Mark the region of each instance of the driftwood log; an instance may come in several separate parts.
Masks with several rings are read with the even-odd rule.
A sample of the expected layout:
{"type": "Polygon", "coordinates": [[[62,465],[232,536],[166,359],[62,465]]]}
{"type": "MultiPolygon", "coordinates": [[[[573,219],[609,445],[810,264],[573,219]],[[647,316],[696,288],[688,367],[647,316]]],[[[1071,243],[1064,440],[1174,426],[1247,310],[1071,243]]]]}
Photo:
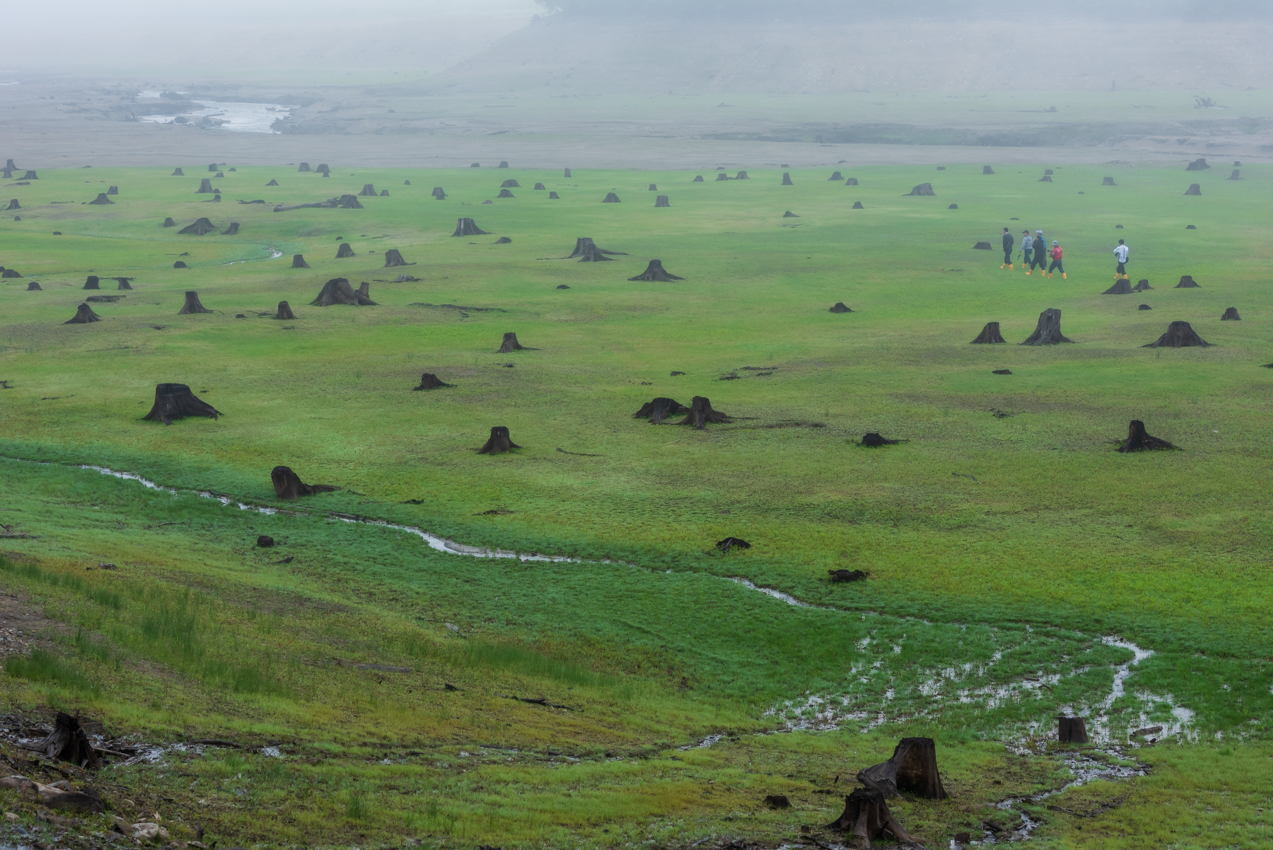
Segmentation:
{"type": "Polygon", "coordinates": [[[75,316],[62,324],[86,324],[101,321],[101,317],[96,314],[87,303],[81,303],[78,308],[75,316]]]}
{"type": "Polygon", "coordinates": [[[511,441],[509,429],[504,426],[493,426],[488,441],[479,449],[478,454],[494,454],[505,453],[521,447],[511,441]]]}
{"type": "Polygon", "coordinates": [[[213,311],[204,307],[200,301],[197,291],[185,291],[185,301],[178,315],[212,313],[213,311]]]}
{"type": "Polygon", "coordinates": [[[657,259],[653,259],[649,261],[646,271],[629,279],[629,281],[666,282],[683,280],[683,278],[669,273],[664,268],[661,260],[657,259]]]}
{"type": "Polygon", "coordinates": [[[1061,310],[1054,308],[1048,308],[1040,314],[1035,332],[1028,337],[1021,345],[1029,345],[1040,346],[1074,342],[1062,334],[1060,326],[1061,310]]]}
{"type": "Polygon", "coordinates": [[[1167,332],[1154,342],[1143,346],[1152,348],[1169,347],[1173,348],[1190,347],[1209,347],[1209,343],[1199,337],[1188,322],[1180,321],[1174,321],[1169,324],[1167,332]]]}
{"type": "Polygon", "coordinates": [[[678,425],[691,425],[698,430],[704,430],[707,424],[724,424],[732,421],[727,414],[713,410],[709,398],[698,396],[694,396],[688,414],[678,425]]]}
{"type": "Polygon", "coordinates": [[[1000,330],[1000,326],[998,322],[988,322],[984,327],[980,334],[970,344],[1003,344],[1007,342],[1002,336],[1000,330]]]}
{"type": "Polygon", "coordinates": [[[271,478],[277,497],[286,500],[294,500],[300,497],[319,493],[336,491],[342,489],[335,486],[318,484],[310,485],[303,483],[297,474],[287,466],[275,466],[271,472],[271,478]]]}
{"type": "Polygon", "coordinates": [[[210,405],[195,396],[188,385],[176,383],[164,383],[156,386],[154,403],[150,412],[144,417],[142,421],[157,421],[169,426],[174,420],[197,416],[217,419],[222,414],[210,405]]]}
{"type": "Polygon", "coordinates": [[[1129,424],[1128,438],[1118,448],[1119,453],[1127,453],[1150,450],[1172,450],[1178,448],[1169,442],[1148,434],[1142,420],[1132,420],[1129,424]]]}

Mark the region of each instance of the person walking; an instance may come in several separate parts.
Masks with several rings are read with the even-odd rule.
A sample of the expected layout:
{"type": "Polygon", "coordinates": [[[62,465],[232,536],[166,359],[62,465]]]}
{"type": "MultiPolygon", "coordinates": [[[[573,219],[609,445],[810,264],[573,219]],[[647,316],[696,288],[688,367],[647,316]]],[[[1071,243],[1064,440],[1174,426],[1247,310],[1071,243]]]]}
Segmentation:
{"type": "Polygon", "coordinates": [[[1053,240],[1053,246],[1050,253],[1052,261],[1046,275],[1050,279],[1055,271],[1059,270],[1062,274],[1063,279],[1068,279],[1062,264],[1063,251],[1058,241],[1053,240]]]}
{"type": "Polygon", "coordinates": [[[1028,269],[1025,275],[1031,275],[1036,265],[1040,270],[1041,276],[1046,274],[1047,257],[1046,248],[1046,244],[1044,240],[1042,230],[1036,231],[1032,242],[1033,250],[1032,260],[1028,269]]]}
{"type": "Polygon", "coordinates": [[[1023,267],[1027,268],[1030,264],[1033,250],[1033,243],[1028,230],[1023,230],[1021,242],[1022,260],[1023,267]]]}
{"type": "Polygon", "coordinates": [[[1003,228],[1002,245],[1004,252],[1004,262],[1001,266],[1001,269],[1006,268],[1011,271],[1013,267],[1012,253],[1014,245],[1014,238],[1007,227],[1003,228]]]}
{"type": "Polygon", "coordinates": [[[1125,266],[1128,260],[1129,253],[1129,249],[1125,244],[1124,240],[1120,238],[1118,246],[1112,251],[1116,258],[1117,263],[1115,280],[1117,282],[1120,278],[1120,274],[1122,279],[1129,279],[1126,270],[1125,266]]]}

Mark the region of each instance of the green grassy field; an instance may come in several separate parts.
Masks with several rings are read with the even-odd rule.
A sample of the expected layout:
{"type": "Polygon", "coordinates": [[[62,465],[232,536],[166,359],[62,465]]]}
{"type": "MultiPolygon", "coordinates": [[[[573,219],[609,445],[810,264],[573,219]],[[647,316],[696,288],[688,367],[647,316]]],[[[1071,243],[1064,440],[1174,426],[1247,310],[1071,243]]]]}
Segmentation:
{"type": "Polygon", "coordinates": [[[152,741],[223,735],[281,745],[285,756],[171,754],[159,765],[108,769],[122,800],[171,799],[172,817],[233,841],[349,844],[670,845],[730,834],[775,844],[840,813],[840,782],[887,755],[899,734],[933,735],[954,800],[900,805],[904,823],[934,847],[992,815],[995,800],[1061,785],[1064,753],[1044,741],[1059,711],[1084,713],[1102,741],[1124,746],[1131,730],[1164,724],[1163,742],[1126,753],[1152,769],[1136,780],[1087,784],[1034,807],[1042,847],[1247,846],[1267,824],[1270,693],[1268,418],[1273,355],[1266,277],[1267,167],[1206,171],[1066,166],[1041,185],[1042,168],[856,168],[850,188],[820,172],[750,170],[750,181],[691,183],[694,173],[335,169],[330,179],[288,168],[243,168],[214,180],[225,200],[194,194],[204,167],[44,171],[29,186],[6,185],[22,220],[1,223],[0,263],[24,275],[0,284],[0,496],[5,526],[3,584],[46,616],[48,649],[7,665],[2,684],[11,708],[75,707],[152,741]],[[999,270],[998,234],[1039,229],[1065,246],[1068,280],[999,270]],[[268,471],[278,463],[345,491],[305,499],[298,514],[243,511],[194,491],[277,508],[268,471]],[[701,431],[631,418],[645,400],[703,395],[736,420],[701,431]],[[433,551],[408,531],[333,520],[332,511],[417,527],[461,543],[575,558],[565,562],[482,559],[433,551]],[[142,421],[158,382],[184,382],[226,415],[163,426],[142,421]],[[987,320],[1017,344],[1050,306],[1074,346],[968,346],[987,320]],[[93,305],[103,322],[70,326],[86,274],[134,276],[122,301],[93,305]],[[376,307],[309,307],[325,280],[368,281],[376,307]],[[1125,456],[1112,450],[1134,417],[1185,451],[1125,456]],[[1107,297],[1117,237],[1132,246],[1131,280],[1150,279],[1151,292],[1107,297]],[[271,210],[359,190],[367,182],[391,196],[362,198],[365,210],[271,210]],[[1214,348],[1141,348],[1184,319],[1214,348]],[[626,255],[595,265],[564,260],[580,235],[626,255]],[[506,425],[522,450],[494,457],[476,454],[493,425],[506,425]],[[156,492],[76,465],[131,471],[180,492],[156,492]],[[1112,637],[1149,649],[1114,699],[1115,672],[1133,659],[1112,637]],[[684,282],[628,282],[655,256],[684,282]],[[183,226],[208,215],[219,232],[198,238],[159,226],[167,215],[183,226]],[[836,567],[869,570],[869,582],[833,586],[825,574],[836,567]],[[853,445],[868,430],[908,442],[875,451],[853,445]],[[457,217],[472,216],[490,236],[451,238],[457,217]],[[176,316],[190,288],[214,314],[176,316]],[[729,579],[784,592],[814,607],[794,607],[729,579]],[[789,793],[797,808],[769,813],[764,794],[789,793]],[[1093,820],[1071,814],[1117,798],[1122,806],[1093,820]],[[412,393],[425,370],[455,387],[412,393]],[[730,534],[753,546],[721,556],[712,545],[730,534]],[[504,331],[536,350],[497,355],[504,331]],[[408,674],[350,668],[352,662],[410,667],[408,674]],[[80,205],[116,184],[115,206],[80,205]],[[919,182],[932,182],[938,197],[902,197],[919,182]],[[416,265],[382,269],[389,247],[416,265]],[[544,697],[565,709],[528,705],[507,696],[544,697]],[[515,197],[484,205],[512,177],[515,197]],[[727,736],[711,747],[679,751],[711,734],[727,736]],[[274,550],[252,548],[258,533],[281,540],[274,550]],[[286,299],[297,320],[267,318],[286,299]],[[1173,289],[1184,273],[1202,288],[1173,289]],[[358,256],[334,260],[340,241],[358,256]]]}

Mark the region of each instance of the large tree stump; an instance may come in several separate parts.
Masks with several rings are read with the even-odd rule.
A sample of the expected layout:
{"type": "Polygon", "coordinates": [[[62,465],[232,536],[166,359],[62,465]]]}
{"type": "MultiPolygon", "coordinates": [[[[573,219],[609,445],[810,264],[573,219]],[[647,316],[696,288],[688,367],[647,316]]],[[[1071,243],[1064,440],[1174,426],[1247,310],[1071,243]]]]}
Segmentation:
{"type": "Polygon", "coordinates": [[[175,269],[185,269],[189,266],[183,261],[179,260],[174,262],[173,267],[175,269]]]}
{"type": "Polygon", "coordinates": [[[687,417],[677,424],[682,425],[691,425],[698,430],[704,430],[707,423],[724,424],[732,421],[726,414],[713,410],[709,398],[698,396],[694,396],[687,417]]]}
{"type": "Polygon", "coordinates": [[[1048,308],[1040,314],[1035,332],[1020,344],[1039,346],[1074,342],[1062,334],[1060,326],[1061,310],[1054,308],[1048,308]]]}
{"type": "Polygon", "coordinates": [[[222,231],[222,235],[237,235],[240,225],[238,222],[231,222],[227,229],[224,231],[222,231]]]}
{"type": "Polygon", "coordinates": [[[670,200],[668,195],[658,195],[656,198],[655,208],[670,208],[670,200]]]}
{"type": "Polygon", "coordinates": [[[689,412],[689,409],[672,399],[663,397],[659,397],[643,405],[632,417],[639,419],[648,419],[651,424],[660,424],[669,416],[689,412]]]}
{"type": "Polygon", "coordinates": [[[629,279],[631,281],[662,282],[667,282],[683,280],[683,278],[669,273],[664,268],[661,260],[652,258],[649,262],[646,270],[642,273],[629,279]]]}
{"type": "Polygon", "coordinates": [[[790,186],[795,185],[791,179],[789,172],[784,172],[781,185],[786,186],[790,186]]]}
{"type": "Polygon", "coordinates": [[[925,183],[915,186],[912,191],[905,196],[935,196],[935,192],[932,187],[931,183],[925,183]]]}
{"type": "Polygon", "coordinates": [[[502,344],[496,353],[510,353],[516,351],[527,350],[531,350],[520,345],[515,332],[508,332],[503,335],[502,344]]]}
{"type": "Polygon", "coordinates": [[[42,288],[38,282],[34,281],[30,281],[27,286],[27,291],[42,291],[42,288]]]}
{"type": "Polygon", "coordinates": [[[1058,739],[1060,743],[1084,744],[1089,742],[1084,720],[1080,717],[1074,717],[1058,716],[1058,739]]]}
{"type": "Polygon", "coordinates": [[[1209,343],[1199,337],[1188,322],[1180,321],[1174,321],[1169,324],[1167,332],[1154,342],[1143,346],[1152,348],[1169,347],[1173,348],[1190,347],[1208,347],[1209,343]]]}
{"type": "Polygon", "coordinates": [[[86,324],[101,321],[101,317],[96,314],[87,303],[81,303],[78,308],[75,316],[62,324],[86,324]]]}
{"type": "Polygon", "coordinates": [[[210,313],[213,311],[204,307],[200,301],[197,291],[185,291],[185,302],[178,315],[210,313]]]}
{"type": "Polygon", "coordinates": [[[386,268],[413,265],[416,263],[407,263],[402,256],[398,249],[390,249],[385,252],[385,258],[384,267],[386,268]]]}
{"type": "Polygon", "coordinates": [[[621,202],[619,198],[616,193],[610,191],[603,200],[602,203],[619,203],[621,202]]]}
{"type": "Polygon", "coordinates": [[[723,173],[718,173],[716,177],[716,182],[728,181],[732,179],[727,174],[723,173]]]}
{"type": "Polygon", "coordinates": [[[203,178],[199,187],[196,192],[198,194],[212,194],[214,191],[210,179],[206,178],[203,178]]]}
{"type": "Polygon", "coordinates": [[[100,278],[96,275],[88,275],[85,283],[83,287],[84,290],[100,290],[100,278]]]}
{"type": "Polygon", "coordinates": [[[21,209],[18,199],[11,199],[11,200],[5,210],[16,210],[21,209]]]}
{"type": "Polygon", "coordinates": [[[291,309],[288,301],[280,301],[278,305],[276,314],[273,318],[277,320],[295,320],[296,316],[291,309]]]}
{"type": "Polygon", "coordinates": [[[1191,275],[1183,275],[1175,288],[1200,288],[1200,285],[1193,279],[1191,275]]]}
{"type": "Polygon", "coordinates": [[[311,268],[305,260],[302,254],[296,254],[293,258],[291,268],[296,269],[309,269],[311,268]]]}
{"type": "Polygon", "coordinates": [[[561,199],[556,191],[550,191],[547,199],[554,200],[561,199]]]}
{"type": "Polygon", "coordinates": [[[117,290],[132,290],[131,281],[134,278],[124,277],[115,277],[117,284],[117,290]]]}
{"type": "Polygon", "coordinates": [[[432,197],[437,200],[446,200],[446,194],[442,187],[438,187],[434,187],[432,191],[432,197]]]}
{"type": "Polygon", "coordinates": [[[1186,171],[1197,171],[1210,169],[1210,167],[1207,163],[1205,158],[1200,158],[1193,161],[1186,166],[1186,171]]]}
{"type": "Polygon", "coordinates": [[[564,178],[572,178],[572,172],[570,168],[565,168],[563,174],[564,178]]]}
{"type": "Polygon", "coordinates": [[[330,173],[330,169],[328,165],[324,163],[318,165],[315,169],[316,172],[326,175],[330,173]]]}
{"type": "Polygon", "coordinates": [[[363,281],[356,293],[359,297],[360,303],[370,303],[369,288],[369,282],[363,281]]]}
{"type": "Polygon", "coordinates": [[[413,391],[424,391],[442,388],[451,388],[453,385],[442,382],[435,374],[426,372],[422,374],[420,385],[414,388],[413,391]]]}
{"type": "Polygon", "coordinates": [[[1228,179],[1234,181],[1241,180],[1240,170],[1234,169],[1228,179]]]}
{"type": "Polygon", "coordinates": [[[836,171],[828,178],[828,182],[839,182],[844,180],[843,176],[840,171],[836,171]]]}
{"type": "Polygon", "coordinates": [[[1191,185],[1184,194],[1187,196],[1202,196],[1200,185],[1196,183],[1191,185]]]}
{"type": "Polygon", "coordinates": [[[929,799],[944,799],[949,796],[943,787],[938,770],[934,740],[926,737],[901,738],[890,760],[865,769],[858,774],[858,780],[869,788],[876,789],[889,797],[899,796],[901,792],[908,792],[929,799]]]}
{"type": "Polygon", "coordinates": [[[889,809],[882,793],[868,788],[858,788],[845,798],[845,811],[834,821],[826,829],[849,832],[862,840],[864,850],[870,850],[872,839],[883,839],[886,832],[895,841],[911,846],[922,846],[917,838],[908,833],[897,821],[889,809]]]}
{"type": "Polygon", "coordinates": [[[366,293],[359,290],[354,290],[346,278],[336,278],[326,282],[318,295],[311,305],[323,307],[337,305],[360,306],[376,306],[366,293]]]}
{"type": "Polygon", "coordinates": [[[345,258],[349,258],[355,256],[355,254],[352,250],[350,243],[341,243],[338,248],[336,259],[345,258]]]}
{"type": "Polygon", "coordinates": [[[538,182],[534,184],[533,190],[538,191],[546,191],[546,186],[542,182],[538,182]]]}
{"type": "Polygon", "coordinates": [[[983,168],[983,175],[993,175],[996,173],[990,165],[984,165],[983,168]]]}
{"type": "Polygon", "coordinates": [[[491,428],[490,436],[485,444],[479,449],[478,454],[494,454],[505,453],[521,447],[511,441],[509,430],[506,426],[496,426],[491,428]]]}
{"type": "Polygon", "coordinates": [[[109,199],[105,193],[98,193],[97,198],[87,203],[90,205],[112,205],[115,203],[109,199]]]}
{"type": "Polygon", "coordinates": [[[1102,293],[1107,295],[1130,294],[1134,291],[1129,280],[1120,278],[1114,285],[1102,293]]]}
{"type": "Polygon", "coordinates": [[[700,183],[704,182],[704,178],[700,175],[696,175],[691,182],[700,183]]]}
{"type": "Polygon", "coordinates": [[[1240,321],[1241,317],[1235,307],[1228,307],[1221,317],[1221,321],[1240,321]]]}
{"type": "Polygon", "coordinates": [[[270,188],[271,186],[275,187],[279,186],[279,185],[276,179],[272,179],[265,185],[270,188]]]}
{"type": "Polygon", "coordinates": [[[609,261],[609,256],[628,256],[623,252],[618,252],[601,249],[597,246],[592,238],[578,236],[574,250],[566,259],[578,258],[582,262],[594,262],[609,261]]]}
{"type": "Polygon", "coordinates": [[[736,180],[748,180],[749,176],[747,171],[743,170],[738,172],[733,179],[736,180]]]}
{"type": "Polygon", "coordinates": [[[114,185],[110,186],[105,194],[108,196],[118,196],[118,186],[112,186],[114,185]]]}
{"type": "Polygon", "coordinates": [[[500,188],[508,189],[513,188],[521,188],[519,182],[515,179],[507,179],[502,183],[500,188]]]}
{"type": "Polygon", "coordinates": [[[23,277],[16,269],[6,268],[0,273],[0,277],[7,279],[15,279],[23,277]]]}
{"type": "Polygon", "coordinates": [[[27,745],[28,749],[41,753],[47,758],[70,763],[78,767],[88,769],[97,769],[101,767],[100,759],[79,722],[79,718],[58,711],[56,716],[54,729],[49,735],[35,744],[27,745]]]}
{"type": "Polygon", "coordinates": [[[1006,340],[1002,336],[1000,332],[1000,326],[998,322],[988,322],[984,327],[980,334],[970,344],[1005,344],[1006,340]]]}
{"type": "Polygon", "coordinates": [[[472,218],[458,218],[457,225],[455,232],[451,236],[456,237],[473,236],[480,235],[487,235],[489,232],[480,229],[472,218]]]}
{"type": "Polygon", "coordinates": [[[308,162],[299,163],[298,172],[311,172],[312,170],[308,162]]]}
{"type": "Polygon", "coordinates": [[[515,198],[514,194],[508,189],[501,189],[496,198],[502,199],[515,198]]]}
{"type": "Polygon", "coordinates": [[[34,170],[27,170],[21,179],[24,180],[38,180],[37,172],[34,170]]]}
{"type": "Polygon", "coordinates": [[[1119,453],[1127,453],[1150,450],[1170,450],[1178,448],[1169,442],[1148,434],[1142,420],[1132,420],[1129,424],[1129,430],[1128,437],[1118,449],[1119,453]]]}
{"type": "Polygon", "coordinates": [[[309,485],[303,483],[297,474],[287,466],[275,466],[271,472],[271,478],[277,497],[286,500],[294,500],[300,497],[326,492],[332,492],[342,489],[336,486],[319,484],[309,485]]]}
{"type": "Polygon", "coordinates": [[[850,177],[845,180],[845,186],[855,186],[859,185],[859,179],[854,177],[850,177]]]}
{"type": "Polygon", "coordinates": [[[197,221],[186,227],[178,231],[179,235],[192,235],[201,236],[206,234],[215,230],[215,226],[207,217],[201,217],[197,221]]]}
{"type": "Polygon", "coordinates": [[[172,421],[197,416],[218,419],[220,412],[194,395],[188,385],[176,383],[164,383],[156,386],[154,403],[150,412],[144,417],[142,421],[157,421],[169,426],[172,421]]]}
{"type": "Polygon", "coordinates": [[[854,311],[842,302],[836,302],[828,311],[835,314],[853,313],[854,311]]]}
{"type": "Polygon", "coordinates": [[[1050,183],[1054,182],[1052,176],[1046,175],[1042,177],[1036,182],[1045,182],[1050,183]]]}
{"type": "Polygon", "coordinates": [[[336,204],[337,207],[343,209],[362,209],[364,208],[355,195],[351,194],[342,194],[336,204]]]}
{"type": "Polygon", "coordinates": [[[1140,292],[1153,289],[1153,288],[1150,284],[1148,279],[1141,279],[1132,289],[1133,292],[1140,292]]]}
{"type": "Polygon", "coordinates": [[[1111,187],[1116,185],[1113,177],[1108,176],[1103,178],[1102,186],[1111,186],[1111,187]]]}
{"type": "Polygon", "coordinates": [[[183,169],[178,166],[170,176],[184,176],[183,169]]]}
{"type": "Polygon", "coordinates": [[[176,226],[176,222],[170,217],[166,217],[163,223],[162,227],[167,228],[176,226]]]}

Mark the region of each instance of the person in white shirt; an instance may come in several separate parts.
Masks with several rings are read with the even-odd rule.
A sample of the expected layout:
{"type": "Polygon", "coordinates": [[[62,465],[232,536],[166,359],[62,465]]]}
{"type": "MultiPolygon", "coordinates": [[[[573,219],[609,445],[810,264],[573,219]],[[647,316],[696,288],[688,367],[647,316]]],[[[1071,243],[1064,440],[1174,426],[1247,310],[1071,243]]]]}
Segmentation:
{"type": "Polygon", "coordinates": [[[1120,274],[1122,279],[1129,279],[1125,267],[1128,260],[1129,253],[1129,249],[1125,244],[1124,240],[1120,239],[1118,245],[1113,252],[1116,258],[1117,262],[1116,274],[1115,278],[1116,282],[1120,279],[1120,274]]]}

